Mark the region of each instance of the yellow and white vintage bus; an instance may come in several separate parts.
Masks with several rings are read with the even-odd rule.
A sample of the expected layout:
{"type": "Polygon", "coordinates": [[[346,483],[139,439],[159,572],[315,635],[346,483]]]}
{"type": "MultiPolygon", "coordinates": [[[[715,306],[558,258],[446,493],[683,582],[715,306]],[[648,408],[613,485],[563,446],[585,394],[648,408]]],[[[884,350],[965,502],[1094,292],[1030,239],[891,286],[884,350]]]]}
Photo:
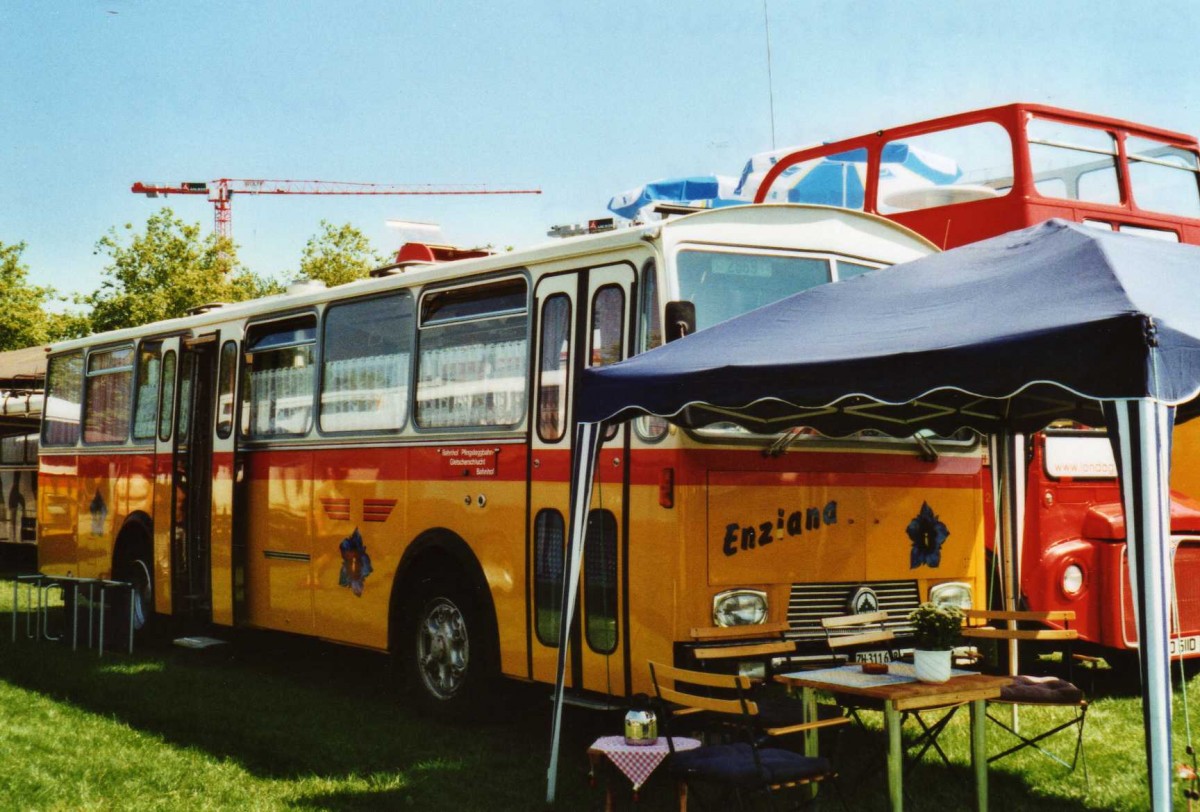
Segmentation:
{"type": "MultiPolygon", "coordinates": [[[[584,367],[610,363],[801,290],[918,257],[935,250],[923,237],[876,216],[819,206],[759,205],[706,211],[648,225],[565,239],[535,249],[441,263],[392,265],[365,280],[329,289],[308,283],[276,297],[208,308],[188,317],[53,345],[40,447],[39,530],[43,573],[129,580],[137,586],[137,624],[177,620],[281,630],[394,653],[422,705],[456,714],[473,710],[497,676],[554,684],[569,487],[573,382],[584,367]]],[[[789,659],[828,656],[820,618],[881,608],[902,636],[910,609],[929,598],[969,605],[983,596],[984,452],[977,439],[829,439],[795,430],[784,441],[718,425],[691,432],[647,418],[615,429],[602,446],[567,685],[579,701],[620,698],[650,689],[647,660],[690,662],[697,647],[782,639],[789,659]]],[[[732,657],[726,668],[764,665],[732,657]]],[[[861,653],[885,659],[897,651],[861,653]]]]}

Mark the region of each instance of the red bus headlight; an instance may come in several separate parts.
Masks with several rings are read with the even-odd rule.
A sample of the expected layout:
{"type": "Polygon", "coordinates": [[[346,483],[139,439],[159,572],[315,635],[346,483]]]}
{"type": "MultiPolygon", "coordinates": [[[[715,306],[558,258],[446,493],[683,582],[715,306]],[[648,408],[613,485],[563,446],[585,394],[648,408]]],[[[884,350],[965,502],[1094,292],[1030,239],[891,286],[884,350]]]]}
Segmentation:
{"type": "Polygon", "coordinates": [[[1082,592],[1085,584],[1085,574],[1083,569],[1078,563],[1070,563],[1063,570],[1061,578],[1061,587],[1064,594],[1069,598],[1075,598],[1082,592]]]}

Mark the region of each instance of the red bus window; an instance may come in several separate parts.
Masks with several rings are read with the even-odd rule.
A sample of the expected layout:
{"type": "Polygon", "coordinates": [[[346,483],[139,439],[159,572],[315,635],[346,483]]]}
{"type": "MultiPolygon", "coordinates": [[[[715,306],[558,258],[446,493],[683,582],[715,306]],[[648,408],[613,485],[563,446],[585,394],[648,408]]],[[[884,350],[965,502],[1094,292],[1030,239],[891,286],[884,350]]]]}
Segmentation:
{"type": "Polygon", "coordinates": [[[1200,217],[1200,189],[1198,185],[1197,156],[1192,151],[1144,138],[1131,136],[1126,139],[1126,151],[1133,203],[1140,209],[1193,218],[1200,217]]]}
{"type": "Polygon", "coordinates": [[[1073,125],[1038,117],[1031,117],[1027,126],[1030,160],[1036,189],[1042,196],[1119,206],[1121,198],[1118,182],[1117,149],[1114,137],[1107,130],[1073,125]]]}
{"type": "MultiPolygon", "coordinates": [[[[863,211],[865,200],[865,178],[868,156],[866,148],[858,148],[801,162],[785,170],[772,186],[766,202],[785,202],[826,205],[863,211]]],[[[743,176],[743,185],[749,178],[758,183],[779,157],[778,152],[753,157],[743,176]],[[755,166],[761,160],[763,165],[755,166]]],[[[783,155],[792,150],[783,150],[783,155]]]]}
{"type": "Polygon", "coordinates": [[[1007,131],[997,123],[985,122],[906,138],[887,143],[881,152],[877,198],[879,213],[894,213],[1000,197],[1011,188],[1013,172],[1012,147],[1007,131]]]}

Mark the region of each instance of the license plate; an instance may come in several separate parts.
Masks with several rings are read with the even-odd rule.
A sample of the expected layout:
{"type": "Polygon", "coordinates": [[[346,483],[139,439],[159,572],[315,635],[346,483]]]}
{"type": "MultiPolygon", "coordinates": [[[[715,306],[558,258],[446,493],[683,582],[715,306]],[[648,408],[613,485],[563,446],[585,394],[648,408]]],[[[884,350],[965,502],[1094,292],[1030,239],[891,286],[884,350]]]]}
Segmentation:
{"type": "Polygon", "coordinates": [[[854,662],[859,663],[869,662],[872,663],[889,663],[892,661],[894,652],[888,651],[862,651],[855,653],[854,662]]]}
{"type": "Polygon", "coordinates": [[[1192,655],[1200,653],[1200,636],[1189,636],[1178,638],[1171,638],[1169,648],[1170,656],[1188,655],[1192,655]]]}

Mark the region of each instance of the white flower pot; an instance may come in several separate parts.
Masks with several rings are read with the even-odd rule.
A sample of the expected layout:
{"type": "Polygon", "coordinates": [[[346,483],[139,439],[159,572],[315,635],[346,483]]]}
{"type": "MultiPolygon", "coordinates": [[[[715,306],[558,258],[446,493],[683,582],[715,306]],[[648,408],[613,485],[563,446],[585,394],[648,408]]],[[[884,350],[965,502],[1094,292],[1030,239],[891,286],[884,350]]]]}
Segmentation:
{"type": "Polygon", "coordinates": [[[914,653],[914,669],[916,678],[920,681],[930,683],[943,683],[950,679],[952,650],[939,651],[924,650],[916,649],[914,653]]]}

